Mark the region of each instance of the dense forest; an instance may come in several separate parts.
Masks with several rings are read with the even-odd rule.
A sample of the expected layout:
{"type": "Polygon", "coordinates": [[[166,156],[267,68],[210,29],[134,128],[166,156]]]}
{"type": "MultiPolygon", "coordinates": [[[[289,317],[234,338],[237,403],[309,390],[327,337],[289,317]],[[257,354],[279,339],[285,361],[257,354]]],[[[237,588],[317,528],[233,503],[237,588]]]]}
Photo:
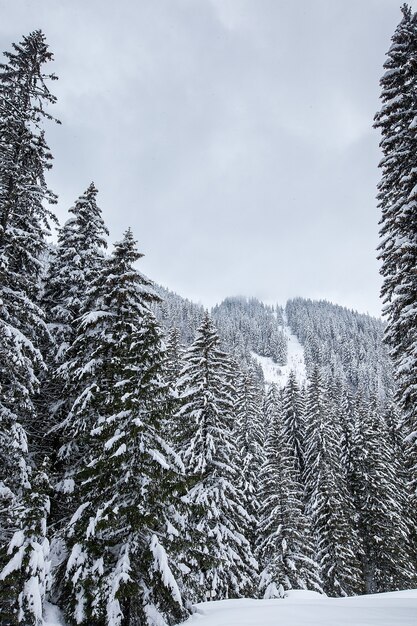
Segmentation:
{"type": "MultiPolygon", "coordinates": [[[[255,298],[229,297],[210,311],[154,283],[140,271],[141,253],[131,229],[108,250],[108,230],[99,207],[98,191],[93,183],[75,200],[65,224],[58,226],[52,208],[58,198],[46,183],[52,157],[46,141],[46,127],[54,122],[51,83],[56,77],[43,69],[53,58],[42,32],[36,30],[11,47],[0,69],[0,622],[6,626],[42,626],[45,601],[61,606],[69,626],[164,626],[184,622],[198,601],[240,597],[283,598],[290,589],[308,589],[336,597],[417,587],[416,529],[412,456],[410,452],[416,368],[410,358],[415,331],[413,302],[407,300],[407,312],[401,314],[397,297],[388,312],[388,323],[327,302],[296,298],[283,305],[268,306],[255,298]],[[289,337],[302,348],[306,377],[289,367],[289,337]],[[286,374],[279,385],[269,380],[261,364],[267,361],[286,374]],[[59,229],[56,245],[48,239],[52,227],[59,229]],[[405,339],[397,326],[409,324],[405,339]]],[[[383,79],[388,101],[411,80],[407,74],[400,85],[398,65],[417,74],[416,65],[408,63],[402,37],[417,49],[417,20],[406,7],[383,79]]],[[[380,186],[388,233],[389,209],[398,204],[387,181],[380,186]]],[[[381,247],[386,276],[393,267],[393,245],[385,240],[381,247]]],[[[387,135],[389,123],[398,128],[398,107],[392,122],[386,104],[377,121],[387,135]]],[[[385,168],[394,167],[387,138],[385,168]]],[[[385,289],[387,302],[395,288],[393,280],[385,289]]],[[[397,163],[396,177],[406,180],[397,163]]]]}

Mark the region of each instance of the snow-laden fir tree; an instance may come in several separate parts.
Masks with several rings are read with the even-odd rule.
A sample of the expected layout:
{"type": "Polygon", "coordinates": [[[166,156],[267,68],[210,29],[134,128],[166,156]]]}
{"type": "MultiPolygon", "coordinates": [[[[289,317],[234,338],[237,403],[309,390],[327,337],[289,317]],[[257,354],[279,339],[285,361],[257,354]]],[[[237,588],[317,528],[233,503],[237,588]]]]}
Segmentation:
{"type": "MultiPolygon", "coordinates": [[[[375,127],[380,129],[382,136],[380,144],[383,154],[381,162],[382,176],[378,191],[378,201],[381,212],[379,258],[382,262],[381,271],[383,282],[381,293],[385,305],[384,312],[387,317],[387,327],[385,337],[394,361],[398,388],[398,397],[402,409],[409,450],[408,457],[413,489],[417,495],[417,279],[416,271],[417,263],[417,45],[417,17],[407,4],[402,9],[403,17],[395,31],[384,67],[385,71],[380,83],[382,107],[375,119],[375,127]]],[[[417,502],[416,494],[414,507],[417,502]]]]}
{"type": "Polygon", "coordinates": [[[299,481],[299,472],[293,448],[283,424],[282,408],[276,387],[274,385],[269,389],[267,402],[269,431],[266,443],[265,460],[259,477],[261,498],[261,506],[259,520],[259,543],[257,553],[260,566],[260,593],[263,598],[285,597],[287,591],[293,589],[306,589],[322,592],[319,567],[314,558],[314,544],[310,524],[303,511],[303,490],[299,481]]]}
{"type": "Polygon", "coordinates": [[[305,486],[307,502],[306,512],[311,522],[316,544],[316,558],[320,566],[324,592],[330,596],[343,596],[361,593],[363,586],[361,563],[362,548],[355,522],[355,511],[353,499],[348,489],[341,458],[341,430],[332,418],[327,399],[328,394],[317,366],[312,373],[307,392],[306,408],[305,471],[305,486]]]}
{"type": "Polygon", "coordinates": [[[359,393],[356,400],[356,411],[353,438],[353,487],[356,505],[359,516],[359,529],[364,545],[363,566],[367,594],[411,588],[416,585],[416,574],[410,542],[410,523],[408,503],[408,494],[395,449],[391,441],[387,427],[381,415],[381,411],[376,398],[366,399],[363,393],[359,393]]]}
{"type": "MultiPolygon", "coordinates": [[[[29,478],[27,438],[33,454],[38,447],[34,448],[39,422],[34,400],[39,387],[39,374],[45,366],[38,346],[47,333],[43,312],[39,305],[39,283],[43,268],[42,260],[46,247],[46,235],[49,229],[48,220],[51,215],[44,202],[55,202],[55,197],[45,183],[45,171],[50,168],[51,155],[45,141],[42,121],[50,116],[44,108],[55,101],[46,83],[55,76],[44,74],[43,68],[52,58],[42,32],[35,31],[13,46],[13,51],[5,53],[6,62],[0,65],[0,447],[0,570],[9,561],[5,550],[16,527],[9,510],[20,508],[30,486],[29,478]]],[[[16,597],[20,596],[26,583],[23,574],[17,578],[14,592],[16,597]]]]}
{"type": "Polygon", "coordinates": [[[354,402],[353,396],[349,387],[341,379],[336,379],[333,383],[330,396],[333,413],[333,418],[340,425],[341,431],[341,440],[340,444],[341,450],[341,460],[344,473],[348,482],[349,488],[352,488],[353,457],[353,435],[355,419],[354,402]]]}
{"type": "MultiPolygon", "coordinates": [[[[180,330],[173,326],[169,331],[166,340],[166,354],[164,372],[164,377],[169,390],[169,414],[174,415],[180,407],[180,402],[178,396],[178,391],[177,387],[182,369],[184,364],[183,359],[183,354],[184,350],[181,345],[180,336],[180,330]]],[[[174,442],[175,434],[175,425],[172,421],[170,433],[170,440],[174,442]]]]}
{"type": "Polygon", "coordinates": [[[73,469],[73,458],[69,464],[56,459],[56,452],[62,444],[60,437],[62,433],[57,427],[74,399],[69,396],[68,389],[64,391],[65,380],[59,368],[65,361],[66,351],[75,338],[76,321],[85,309],[87,294],[92,282],[97,276],[104,262],[103,250],[107,247],[106,237],[108,233],[96,200],[98,191],[92,182],[69,211],[71,216],[58,232],[58,245],[51,253],[51,257],[46,276],[42,303],[45,310],[49,331],[49,342],[45,349],[48,371],[42,378],[40,399],[38,405],[42,406],[44,419],[43,432],[48,433],[45,440],[49,443],[52,465],[57,491],[65,491],[61,496],[52,500],[52,517],[55,523],[56,518],[64,521],[71,496],[65,493],[71,484],[71,476],[73,469]]]}
{"type": "Polygon", "coordinates": [[[47,316],[47,320],[53,340],[53,356],[56,364],[60,364],[63,360],[67,349],[74,339],[75,329],[75,321],[83,311],[87,291],[101,268],[104,259],[103,251],[107,246],[106,237],[108,233],[101,214],[101,210],[97,205],[97,195],[98,191],[92,182],[85,192],[77,200],[74,205],[69,211],[71,216],[59,231],[58,236],[58,244],[52,255],[45,281],[45,287],[43,297],[43,303],[47,316]]]}
{"type": "Polygon", "coordinates": [[[163,380],[164,354],[161,331],[148,305],[157,298],[150,281],[132,266],[141,257],[129,229],[93,283],[89,295],[89,308],[80,319],[73,344],[67,352],[66,375],[68,396],[76,398],[66,421],[66,434],[82,450],[83,464],[79,462],[75,478],[79,506],[66,529],[66,540],[69,547],[62,597],[69,623],[93,626],[161,626],[179,621],[187,615],[173,569],[177,564],[171,559],[179,532],[175,512],[175,493],[181,480],[181,462],[165,440],[168,390],[163,380]]]}
{"type": "Polygon", "coordinates": [[[291,371],[288,378],[288,381],[283,390],[282,397],[282,418],[288,441],[293,451],[299,478],[302,476],[304,469],[304,439],[305,435],[304,402],[304,395],[298,384],[295,372],[291,371]]]}
{"type": "Polygon", "coordinates": [[[43,626],[43,603],[47,588],[50,565],[49,560],[49,542],[46,536],[47,524],[47,517],[49,513],[49,482],[45,464],[38,470],[34,470],[19,500],[11,510],[11,515],[16,529],[8,546],[7,553],[8,559],[0,573],[0,607],[1,623],[7,626],[21,625],[28,626],[43,626]]]}
{"type": "Polygon", "coordinates": [[[196,339],[185,354],[185,364],[179,384],[181,407],[176,416],[178,449],[185,467],[187,488],[184,498],[188,506],[187,527],[189,546],[187,564],[190,569],[187,579],[195,600],[234,598],[252,594],[254,588],[256,564],[251,552],[250,544],[246,536],[251,520],[249,515],[242,505],[244,496],[237,487],[240,468],[237,464],[237,452],[233,430],[233,390],[231,383],[230,363],[219,347],[219,338],[213,323],[206,313],[198,330],[196,339]]]}
{"type": "Polygon", "coordinates": [[[251,518],[251,522],[247,529],[247,536],[254,550],[257,542],[257,522],[259,518],[259,474],[264,461],[264,447],[266,435],[265,418],[263,411],[263,405],[264,395],[253,370],[248,369],[242,372],[238,372],[236,379],[234,412],[235,426],[234,431],[238,450],[239,466],[239,473],[238,486],[242,494],[245,508],[251,518]]]}
{"type": "Polygon", "coordinates": [[[181,345],[180,332],[176,327],[172,327],[169,332],[166,339],[166,363],[165,368],[167,381],[170,388],[175,388],[180,376],[183,366],[183,349],[181,345]]]}

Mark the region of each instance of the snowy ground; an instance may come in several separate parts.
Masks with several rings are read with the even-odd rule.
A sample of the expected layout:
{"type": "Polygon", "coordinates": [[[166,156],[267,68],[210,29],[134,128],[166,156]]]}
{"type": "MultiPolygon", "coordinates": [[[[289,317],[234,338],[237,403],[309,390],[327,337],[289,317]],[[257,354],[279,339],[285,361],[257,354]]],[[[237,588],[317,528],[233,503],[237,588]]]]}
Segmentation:
{"type": "Polygon", "coordinates": [[[417,590],[348,598],[327,598],[311,592],[298,591],[290,592],[289,597],[285,599],[265,600],[246,599],[242,600],[228,600],[198,604],[198,612],[185,622],[185,626],[417,626],[417,590]]]}
{"type": "MultiPolygon", "coordinates": [[[[245,599],[208,602],[197,605],[197,612],[185,622],[183,626],[417,626],[417,590],[346,598],[328,598],[312,592],[300,591],[291,591],[286,599],[266,600],[245,599]]],[[[46,602],[45,613],[45,626],[66,626],[57,607],[46,602]]]]}
{"type": "Polygon", "coordinates": [[[291,333],[291,329],[286,323],[286,319],[284,315],[284,320],[285,324],[282,328],[283,333],[287,337],[288,353],[287,364],[284,366],[280,366],[273,362],[271,358],[261,356],[253,352],[251,353],[253,358],[261,365],[266,383],[275,383],[280,388],[284,387],[287,383],[290,372],[294,371],[296,375],[297,381],[302,386],[306,380],[306,372],[303,347],[300,343],[295,335],[291,333]]]}

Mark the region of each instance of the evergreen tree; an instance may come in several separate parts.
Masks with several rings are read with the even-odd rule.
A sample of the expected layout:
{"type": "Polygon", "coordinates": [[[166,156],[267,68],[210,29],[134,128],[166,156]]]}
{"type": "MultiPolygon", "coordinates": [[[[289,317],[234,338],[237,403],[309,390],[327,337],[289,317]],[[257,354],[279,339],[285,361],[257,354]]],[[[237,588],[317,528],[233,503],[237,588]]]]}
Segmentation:
{"type": "Polygon", "coordinates": [[[265,453],[266,458],[260,474],[261,494],[261,505],[259,527],[260,540],[257,553],[261,568],[260,583],[260,593],[264,598],[284,597],[289,589],[308,589],[321,592],[319,568],[314,559],[314,546],[310,525],[303,511],[303,494],[293,447],[291,446],[282,422],[282,412],[276,387],[271,385],[267,401],[269,430],[265,453]]]}
{"type": "Polygon", "coordinates": [[[49,511],[49,483],[45,464],[40,471],[34,471],[32,476],[23,493],[12,512],[13,519],[16,530],[9,544],[7,554],[9,559],[0,573],[0,602],[2,618],[2,624],[9,626],[21,624],[25,626],[43,626],[43,603],[47,587],[50,566],[49,561],[49,543],[46,537],[47,518],[49,511]]]}
{"type": "Polygon", "coordinates": [[[176,327],[173,327],[168,334],[166,342],[166,376],[169,387],[173,389],[176,387],[183,367],[183,350],[181,346],[180,333],[176,327]]]}
{"type": "Polygon", "coordinates": [[[148,305],[157,298],[149,281],[132,266],[142,255],[137,252],[132,234],[129,229],[92,285],[89,295],[89,306],[78,324],[75,340],[67,353],[66,375],[68,396],[76,398],[67,420],[66,431],[82,451],[83,463],[79,463],[75,477],[79,506],[65,532],[69,550],[63,594],[69,623],[93,626],[131,626],[139,624],[158,625],[180,620],[186,615],[177,581],[172,569],[175,565],[171,557],[175,550],[176,523],[174,494],[181,482],[181,463],[164,438],[167,420],[167,389],[163,379],[164,354],[161,331],[148,305]]]}
{"type": "Polygon", "coordinates": [[[358,394],[356,405],[356,414],[353,443],[353,483],[356,506],[359,514],[359,528],[364,545],[363,566],[367,593],[375,593],[410,588],[416,585],[416,576],[410,546],[410,531],[407,513],[408,507],[406,486],[404,484],[395,450],[392,445],[386,425],[381,417],[376,399],[366,400],[362,394],[358,394]]]}
{"type": "Polygon", "coordinates": [[[257,522],[259,518],[259,474],[264,461],[264,444],[266,435],[265,422],[265,417],[262,410],[263,396],[253,371],[249,369],[238,374],[236,388],[236,397],[234,409],[234,414],[236,422],[235,431],[240,469],[238,483],[239,488],[243,496],[243,501],[246,509],[251,518],[251,522],[247,529],[247,536],[254,550],[257,539],[257,522]]]}
{"type": "MultiPolygon", "coordinates": [[[[42,129],[44,117],[51,118],[44,108],[55,101],[47,86],[47,81],[55,76],[43,74],[43,66],[53,59],[41,31],[35,31],[13,46],[13,51],[5,53],[6,62],[0,65],[0,446],[0,496],[5,504],[0,510],[0,568],[4,573],[10,565],[6,549],[16,527],[16,519],[8,513],[24,508],[30,489],[30,458],[34,452],[41,452],[37,436],[39,425],[35,399],[39,386],[39,375],[45,367],[39,347],[47,332],[43,312],[39,305],[39,289],[49,224],[48,220],[53,217],[44,202],[55,203],[55,196],[47,187],[44,174],[51,166],[51,157],[42,129]]],[[[14,591],[15,597],[24,598],[33,571],[25,565],[15,578],[14,591]]]]}
{"type": "Polygon", "coordinates": [[[403,17],[394,34],[384,67],[385,72],[381,80],[381,93],[382,107],[375,119],[375,126],[381,130],[382,137],[380,145],[383,153],[381,164],[382,177],[379,187],[378,200],[381,211],[379,257],[382,262],[381,269],[383,284],[381,293],[385,306],[384,311],[388,321],[385,338],[394,361],[398,388],[398,398],[403,411],[409,449],[408,454],[412,483],[415,493],[414,507],[417,502],[417,281],[415,269],[417,265],[417,170],[416,166],[417,90],[417,18],[408,5],[404,5],[402,9],[403,17]]]}
{"type": "Polygon", "coordinates": [[[333,406],[333,410],[337,412],[334,418],[340,425],[341,429],[341,459],[343,470],[350,488],[353,480],[352,476],[353,470],[353,445],[355,416],[354,405],[354,400],[349,388],[343,382],[339,380],[334,387],[332,396],[333,406]]]}
{"type": "MultiPolygon", "coordinates": [[[[175,326],[169,330],[166,342],[165,378],[169,391],[169,415],[174,416],[181,405],[178,396],[178,391],[177,387],[182,369],[184,364],[183,359],[183,349],[180,342],[180,332],[175,326]]],[[[174,421],[169,425],[170,435],[170,441],[174,444],[176,428],[174,421]]]]}
{"type": "Polygon", "coordinates": [[[96,198],[98,191],[92,182],[83,195],[79,197],[74,206],[69,211],[72,216],[59,231],[58,238],[58,245],[52,257],[46,278],[43,301],[54,344],[54,358],[55,364],[60,364],[64,360],[65,352],[74,339],[75,331],[75,321],[83,311],[87,291],[100,270],[104,259],[102,250],[107,247],[106,237],[108,232],[101,215],[101,210],[97,205],[96,198]]]}
{"type": "Polygon", "coordinates": [[[237,488],[239,469],[236,465],[237,453],[233,433],[233,390],[229,382],[231,378],[230,365],[225,355],[218,347],[219,339],[212,321],[206,313],[194,342],[185,354],[185,364],[179,386],[182,406],[177,415],[178,431],[178,448],[186,470],[187,490],[185,498],[189,508],[187,523],[189,544],[188,563],[190,570],[188,578],[195,599],[242,597],[253,591],[256,563],[252,555],[249,542],[245,535],[251,520],[242,505],[242,495],[237,488]]]}
{"type": "Polygon", "coordinates": [[[65,521],[71,501],[70,489],[71,481],[67,475],[71,475],[73,468],[55,457],[62,444],[59,425],[74,400],[68,394],[68,389],[64,391],[65,379],[59,367],[65,363],[66,353],[75,338],[77,320],[86,307],[87,294],[92,282],[97,276],[104,262],[103,249],[107,247],[106,236],[108,232],[101,215],[101,211],[96,202],[97,190],[92,182],[85,193],[79,197],[74,206],[70,209],[71,217],[58,232],[58,244],[52,255],[46,276],[42,303],[45,310],[50,335],[50,339],[45,349],[48,367],[48,373],[42,377],[40,398],[38,402],[44,418],[42,430],[49,445],[56,490],[61,493],[60,497],[54,499],[51,515],[54,522],[58,519],[65,521]]]}
{"type": "Polygon", "coordinates": [[[342,433],[332,419],[326,399],[326,390],[317,366],[313,371],[307,393],[306,412],[306,438],[305,479],[307,502],[307,513],[310,518],[316,542],[316,558],[320,565],[324,591],[327,595],[334,596],[353,595],[362,592],[363,584],[360,559],[362,553],[362,549],[355,523],[355,511],[352,497],[348,490],[346,479],[342,468],[340,442],[342,433]]]}
{"type": "Polygon", "coordinates": [[[286,385],[283,390],[282,403],[282,413],[283,425],[285,429],[289,444],[292,449],[296,464],[296,467],[300,478],[304,470],[304,439],[305,435],[304,402],[303,394],[300,389],[296,377],[295,372],[291,371],[286,385]]]}

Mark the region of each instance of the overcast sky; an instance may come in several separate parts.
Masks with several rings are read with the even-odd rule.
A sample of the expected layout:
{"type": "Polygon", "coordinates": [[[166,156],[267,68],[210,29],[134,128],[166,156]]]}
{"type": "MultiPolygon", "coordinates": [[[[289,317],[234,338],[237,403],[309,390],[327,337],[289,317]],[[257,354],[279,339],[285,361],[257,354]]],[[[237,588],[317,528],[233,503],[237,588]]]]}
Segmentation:
{"type": "Polygon", "coordinates": [[[379,217],[375,199],[379,159],[378,132],[372,129],[373,116],[379,105],[379,79],[391,36],[401,16],[399,0],[0,0],[0,44],[3,51],[29,31],[42,28],[56,59],[51,69],[60,77],[52,86],[58,100],[53,113],[62,120],[62,126],[50,125],[46,135],[56,161],[48,182],[59,195],[58,217],[65,222],[68,208],[93,180],[100,191],[99,202],[114,242],[131,225],[144,256],[140,268],[152,279],[192,299],[211,305],[230,295],[252,295],[269,302],[283,303],[292,296],[323,298],[372,314],[380,314],[378,264],[375,260],[379,217]]]}

